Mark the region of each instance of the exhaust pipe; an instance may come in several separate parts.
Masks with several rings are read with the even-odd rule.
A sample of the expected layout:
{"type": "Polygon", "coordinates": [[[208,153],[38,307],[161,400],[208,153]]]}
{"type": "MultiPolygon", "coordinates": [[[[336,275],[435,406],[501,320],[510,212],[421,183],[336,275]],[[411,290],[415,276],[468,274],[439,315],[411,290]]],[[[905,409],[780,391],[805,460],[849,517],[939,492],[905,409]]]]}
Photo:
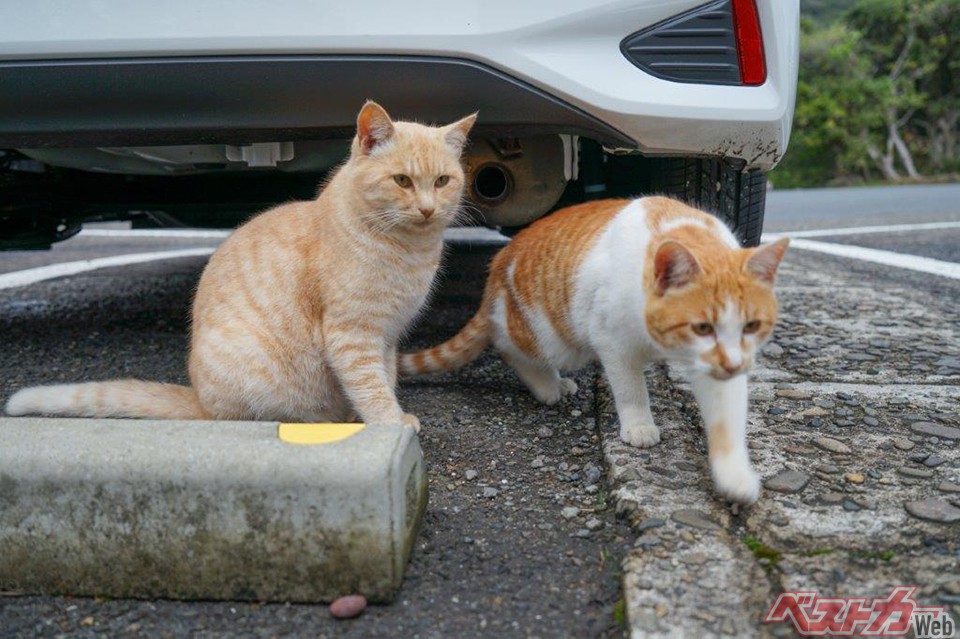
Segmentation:
{"type": "Polygon", "coordinates": [[[465,160],[469,200],[481,214],[483,223],[493,226],[510,227],[525,226],[547,213],[558,201],[566,185],[563,143],[558,135],[542,135],[516,139],[477,141],[467,154],[465,160]]]}
{"type": "Polygon", "coordinates": [[[478,168],[473,177],[471,193],[477,202],[489,207],[494,207],[504,202],[511,194],[513,190],[513,177],[508,168],[501,163],[491,162],[478,168]]]}

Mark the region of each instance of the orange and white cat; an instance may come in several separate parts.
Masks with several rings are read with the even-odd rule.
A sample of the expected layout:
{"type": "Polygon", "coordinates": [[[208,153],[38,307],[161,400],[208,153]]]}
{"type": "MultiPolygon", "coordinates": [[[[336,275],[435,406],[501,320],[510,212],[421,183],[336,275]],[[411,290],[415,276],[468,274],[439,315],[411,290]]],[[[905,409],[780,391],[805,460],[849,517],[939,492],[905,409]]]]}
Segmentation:
{"type": "Polygon", "coordinates": [[[476,114],[442,128],[392,120],[379,105],[368,101],[360,111],[350,157],[336,172],[314,201],[286,203],[255,217],[235,231],[213,254],[201,277],[193,306],[189,363],[190,387],[133,380],[26,388],[11,396],[5,410],[12,415],[34,414],[199,419],[314,421],[345,421],[357,415],[367,423],[406,423],[418,429],[418,419],[402,411],[395,394],[397,342],[425,301],[437,271],[442,252],[442,232],[459,214],[465,178],[459,159],[476,114]]]}
{"type": "Polygon", "coordinates": [[[574,381],[560,377],[559,370],[574,370],[599,359],[612,388],[619,417],[621,440],[641,448],[659,443],[660,434],[652,416],[644,376],[645,365],[656,360],[672,361],[685,368],[703,417],[713,478],[719,492],[734,501],[752,503],[759,497],[760,479],[751,466],[745,440],[747,409],[747,373],[761,344],[770,336],[778,315],[773,288],[775,273],[789,242],[785,239],[756,248],[742,249],[731,232],[714,217],[667,197],[648,197],[639,199],[595,201],[561,210],[523,230],[494,258],[479,311],[457,335],[435,348],[400,356],[400,374],[411,375],[450,370],[473,360],[490,342],[540,401],[550,404],[578,390],[574,381]]]}

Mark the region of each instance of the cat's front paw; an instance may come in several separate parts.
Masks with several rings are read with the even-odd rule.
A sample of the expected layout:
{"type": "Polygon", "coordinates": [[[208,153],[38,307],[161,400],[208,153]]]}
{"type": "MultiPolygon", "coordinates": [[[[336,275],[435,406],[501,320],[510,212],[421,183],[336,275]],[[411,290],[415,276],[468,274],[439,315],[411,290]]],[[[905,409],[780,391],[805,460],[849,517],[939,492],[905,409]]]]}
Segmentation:
{"type": "Polygon", "coordinates": [[[649,447],[655,445],[660,442],[660,431],[656,425],[651,422],[647,423],[621,424],[620,433],[620,439],[624,442],[632,446],[643,448],[649,447]]]}
{"type": "Polygon", "coordinates": [[[420,433],[420,421],[414,414],[404,413],[401,419],[401,423],[406,426],[413,428],[415,432],[420,433]]]}
{"type": "Polygon", "coordinates": [[[752,504],[758,500],[761,488],[759,475],[749,466],[729,466],[724,468],[714,466],[713,471],[713,476],[717,492],[731,501],[743,504],[752,504]]]}
{"type": "Polygon", "coordinates": [[[566,378],[562,378],[556,381],[552,380],[546,384],[530,386],[531,391],[538,400],[547,405],[553,405],[559,402],[563,397],[575,394],[578,390],[578,386],[572,379],[566,378]]]}
{"type": "Polygon", "coordinates": [[[575,395],[578,391],[578,386],[574,380],[570,378],[561,378],[559,384],[560,396],[575,395]]]}

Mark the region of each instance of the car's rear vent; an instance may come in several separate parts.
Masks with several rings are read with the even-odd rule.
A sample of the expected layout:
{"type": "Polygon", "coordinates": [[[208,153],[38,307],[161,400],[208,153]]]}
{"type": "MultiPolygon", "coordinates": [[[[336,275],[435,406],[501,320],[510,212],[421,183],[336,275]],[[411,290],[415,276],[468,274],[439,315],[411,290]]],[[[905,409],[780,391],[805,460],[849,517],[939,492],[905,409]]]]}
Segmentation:
{"type": "Polygon", "coordinates": [[[633,34],[622,41],[621,50],[629,61],[651,74],[664,79],[683,82],[734,85],[742,85],[733,11],[731,0],[716,0],[633,34]]]}

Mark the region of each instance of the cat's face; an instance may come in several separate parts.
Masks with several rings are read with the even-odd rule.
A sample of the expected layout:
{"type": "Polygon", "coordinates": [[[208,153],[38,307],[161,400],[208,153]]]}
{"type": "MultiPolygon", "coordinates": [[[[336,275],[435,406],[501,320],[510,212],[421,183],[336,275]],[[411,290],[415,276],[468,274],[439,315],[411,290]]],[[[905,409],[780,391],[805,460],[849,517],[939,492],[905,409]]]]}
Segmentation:
{"type": "Polygon", "coordinates": [[[358,189],[368,208],[362,213],[373,228],[379,231],[433,229],[449,225],[459,215],[464,186],[464,174],[460,161],[460,155],[476,116],[472,115],[448,126],[433,127],[407,122],[393,122],[382,108],[368,101],[358,119],[358,131],[350,161],[353,165],[358,189]]]}
{"type": "Polygon", "coordinates": [[[655,292],[648,300],[646,312],[647,326],[652,338],[667,352],[670,359],[684,363],[695,373],[706,374],[718,380],[725,380],[748,371],[753,364],[757,350],[770,336],[777,319],[777,304],[773,289],[776,270],[788,245],[788,240],[784,239],[753,249],[730,249],[723,254],[697,255],[679,242],[667,241],[657,249],[654,259],[655,292]]]}

